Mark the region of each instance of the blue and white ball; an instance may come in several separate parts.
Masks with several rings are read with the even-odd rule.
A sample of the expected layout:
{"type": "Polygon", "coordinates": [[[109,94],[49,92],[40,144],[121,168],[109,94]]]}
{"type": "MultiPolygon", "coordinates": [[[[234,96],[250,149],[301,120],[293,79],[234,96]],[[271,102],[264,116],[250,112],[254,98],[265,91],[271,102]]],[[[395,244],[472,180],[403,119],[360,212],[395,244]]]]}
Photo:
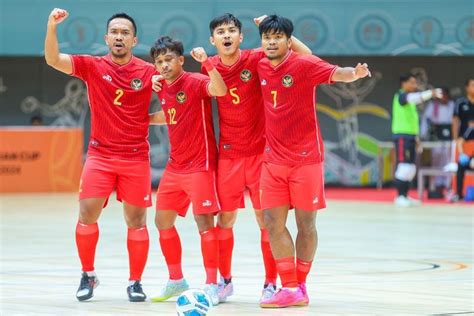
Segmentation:
{"type": "Polygon", "coordinates": [[[177,316],[203,316],[207,314],[212,305],[211,301],[208,295],[204,291],[197,289],[189,289],[181,294],[178,298],[176,304],[177,316]]]}

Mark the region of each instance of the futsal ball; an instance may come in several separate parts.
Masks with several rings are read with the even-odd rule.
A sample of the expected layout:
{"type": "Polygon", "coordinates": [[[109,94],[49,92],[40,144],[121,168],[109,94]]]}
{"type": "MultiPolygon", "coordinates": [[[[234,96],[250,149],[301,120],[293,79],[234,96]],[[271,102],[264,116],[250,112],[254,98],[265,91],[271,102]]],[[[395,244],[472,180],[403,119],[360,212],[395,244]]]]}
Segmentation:
{"type": "Polygon", "coordinates": [[[207,314],[212,305],[209,297],[204,291],[197,289],[191,289],[182,293],[178,298],[176,304],[177,316],[203,316],[207,314]]]}

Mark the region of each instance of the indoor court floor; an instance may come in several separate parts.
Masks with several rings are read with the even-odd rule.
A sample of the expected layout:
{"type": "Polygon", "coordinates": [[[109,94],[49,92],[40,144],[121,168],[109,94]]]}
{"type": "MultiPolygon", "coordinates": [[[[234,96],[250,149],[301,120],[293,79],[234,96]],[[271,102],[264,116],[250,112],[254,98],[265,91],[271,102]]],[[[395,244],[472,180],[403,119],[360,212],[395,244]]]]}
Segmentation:
{"type": "MultiPolygon", "coordinates": [[[[453,315],[472,314],[474,310],[473,249],[474,229],[474,205],[428,205],[407,209],[397,209],[391,203],[338,201],[329,200],[327,209],[318,214],[319,247],[308,282],[310,305],[306,307],[272,310],[261,309],[258,304],[263,278],[263,267],[260,249],[260,233],[251,210],[241,210],[235,229],[235,246],[233,272],[235,294],[228,302],[213,308],[209,315],[343,315],[347,314],[372,315],[453,315]]],[[[75,294],[80,278],[80,264],[77,256],[74,237],[78,206],[75,194],[34,194],[28,195],[0,195],[1,221],[1,315],[176,315],[174,301],[162,303],[131,303],[127,301],[128,265],[126,246],[126,229],[120,204],[112,198],[99,221],[100,237],[96,258],[96,270],[101,283],[90,302],[77,302],[75,294]]],[[[192,287],[201,287],[204,279],[198,232],[191,216],[180,220],[177,225],[183,246],[183,264],[185,276],[192,287]]],[[[153,222],[154,208],[148,210],[148,227],[150,234],[150,253],[142,284],[149,298],[154,296],[167,280],[167,270],[158,244],[158,234],[153,222]]],[[[290,231],[295,232],[293,214],[289,214],[290,231]]]]}

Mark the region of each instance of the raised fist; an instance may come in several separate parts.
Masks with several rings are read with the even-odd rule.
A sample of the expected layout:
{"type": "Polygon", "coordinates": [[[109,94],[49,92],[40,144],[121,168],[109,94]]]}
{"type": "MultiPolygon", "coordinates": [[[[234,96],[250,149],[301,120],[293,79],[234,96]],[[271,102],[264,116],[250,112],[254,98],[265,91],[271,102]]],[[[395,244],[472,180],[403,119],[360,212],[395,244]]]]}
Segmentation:
{"type": "Polygon", "coordinates": [[[54,8],[51,12],[49,16],[48,23],[54,25],[59,24],[65,20],[68,16],[69,14],[66,10],[58,8],[54,8]]]}
{"type": "Polygon", "coordinates": [[[195,47],[197,48],[193,48],[190,53],[193,58],[197,61],[201,63],[207,60],[208,57],[203,47],[195,47]]]}

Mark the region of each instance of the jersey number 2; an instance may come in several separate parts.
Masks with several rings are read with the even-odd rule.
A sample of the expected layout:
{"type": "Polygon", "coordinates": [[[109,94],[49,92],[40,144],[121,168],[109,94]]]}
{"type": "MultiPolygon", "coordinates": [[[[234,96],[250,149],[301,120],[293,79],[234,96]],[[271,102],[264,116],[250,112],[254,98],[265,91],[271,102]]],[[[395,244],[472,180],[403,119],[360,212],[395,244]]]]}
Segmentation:
{"type": "Polygon", "coordinates": [[[122,89],[118,89],[115,91],[116,95],[116,96],[113,103],[114,105],[121,106],[122,104],[123,103],[119,101],[124,94],[124,91],[122,89]]]}

